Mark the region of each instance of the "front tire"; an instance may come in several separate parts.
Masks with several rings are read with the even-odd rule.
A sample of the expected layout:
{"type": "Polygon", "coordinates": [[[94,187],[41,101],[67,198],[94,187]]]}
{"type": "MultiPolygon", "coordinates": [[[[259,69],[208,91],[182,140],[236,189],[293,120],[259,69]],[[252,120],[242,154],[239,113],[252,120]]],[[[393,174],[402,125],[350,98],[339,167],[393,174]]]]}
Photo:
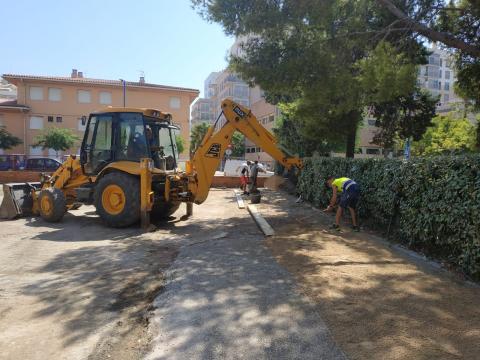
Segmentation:
{"type": "Polygon", "coordinates": [[[40,215],[45,221],[50,222],[59,222],[63,217],[67,210],[65,194],[60,189],[51,187],[41,190],[38,198],[40,215]]]}
{"type": "Polygon", "coordinates": [[[139,221],[140,217],[140,190],[139,179],[133,176],[123,173],[116,172],[105,175],[98,183],[95,188],[94,198],[94,202],[97,212],[104,222],[109,226],[119,228],[129,226],[139,221]]]}

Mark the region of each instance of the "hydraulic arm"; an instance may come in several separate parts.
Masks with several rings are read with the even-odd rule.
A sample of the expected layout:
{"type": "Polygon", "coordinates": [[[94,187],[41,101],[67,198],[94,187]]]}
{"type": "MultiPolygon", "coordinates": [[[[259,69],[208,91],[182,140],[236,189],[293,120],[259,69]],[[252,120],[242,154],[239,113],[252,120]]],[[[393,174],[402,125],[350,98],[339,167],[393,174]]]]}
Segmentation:
{"type": "Polygon", "coordinates": [[[294,166],[301,170],[302,162],[300,158],[288,155],[285,151],[281,150],[277,144],[274,136],[265,128],[260,124],[252,112],[247,108],[240,105],[229,99],[222,101],[222,112],[226,121],[224,125],[218,129],[218,121],[210,127],[202,142],[196,151],[191,163],[187,168],[187,172],[193,173],[196,177],[195,181],[190,181],[189,189],[194,196],[194,202],[200,204],[206,200],[215,173],[228,146],[231,142],[232,136],[235,131],[239,131],[247,138],[260,147],[286,168],[289,169],[294,166]]]}

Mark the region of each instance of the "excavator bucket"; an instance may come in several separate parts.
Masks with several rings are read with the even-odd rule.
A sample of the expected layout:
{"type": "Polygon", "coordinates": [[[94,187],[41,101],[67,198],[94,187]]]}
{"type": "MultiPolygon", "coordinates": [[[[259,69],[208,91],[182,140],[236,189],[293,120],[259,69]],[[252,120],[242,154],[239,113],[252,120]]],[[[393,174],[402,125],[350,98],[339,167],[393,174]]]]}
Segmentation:
{"type": "Polygon", "coordinates": [[[33,211],[33,201],[32,191],[41,189],[41,182],[30,182],[28,183],[9,183],[3,185],[3,200],[0,209],[0,218],[5,219],[12,219],[23,216],[31,215],[33,211]]]}

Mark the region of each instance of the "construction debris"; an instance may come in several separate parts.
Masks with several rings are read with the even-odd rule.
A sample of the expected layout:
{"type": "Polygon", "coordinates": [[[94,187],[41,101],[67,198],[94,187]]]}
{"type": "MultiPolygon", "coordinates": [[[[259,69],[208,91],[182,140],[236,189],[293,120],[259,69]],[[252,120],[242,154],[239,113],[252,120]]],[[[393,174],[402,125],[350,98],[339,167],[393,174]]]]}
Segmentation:
{"type": "Polygon", "coordinates": [[[253,218],[260,229],[261,229],[265,236],[271,236],[275,233],[273,229],[258,211],[255,205],[248,205],[247,208],[253,218]]]}
{"type": "Polygon", "coordinates": [[[243,209],[245,208],[245,204],[242,197],[241,198],[241,194],[238,190],[234,190],[234,194],[235,194],[238,206],[239,209],[243,209]]]}

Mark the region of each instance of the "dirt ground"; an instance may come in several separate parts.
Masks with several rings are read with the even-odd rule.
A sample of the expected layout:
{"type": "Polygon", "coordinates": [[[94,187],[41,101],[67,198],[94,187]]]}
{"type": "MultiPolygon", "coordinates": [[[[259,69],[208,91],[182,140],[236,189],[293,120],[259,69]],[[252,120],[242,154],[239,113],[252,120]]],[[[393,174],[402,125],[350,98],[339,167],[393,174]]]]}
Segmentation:
{"type": "MultiPolygon", "coordinates": [[[[0,222],[0,359],[139,359],[146,353],[151,339],[148,324],[153,298],[161,292],[164,284],[163,271],[174,259],[177,253],[177,246],[169,240],[168,230],[154,235],[141,233],[136,227],[123,230],[106,228],[93,212],[93,207],[84,207],[65,216],[63,223],[49,224],[39,219],[31,218],[0,222]]],[[[165,226],[172,231],[173,225],[165,226]]]]}
{"type": "Polygon", "coordinates": [[[444,271],[383,241],[371,233],[333,232],[326,230],[333,218],[305,204],[295,204],[295,198],[280,192],[264,191],[264,201],[257,207],[277,233],[265,241],[245,209],[237,209],[232,190],[213,190],[206,204],[194,208],[194,216],[187,220],[180,218],[185,210],[183,206],[169,221],[159,224],[157,232],[143,233],[137,228],[119,230],[105,227],[89,206],[68,214],[61,224],[49,224],[34,218],[0,222],[0,359],[74,359],[243,358],[248,359],[317,358],[344,359],[342,351],[351,359],[478,359],[480,352],[480,288],[466,283],[444,271]]]}
{"type": "Polygon", "coordinates": [[[347,225],[340,234],[326,229],[334,218],[304,204],[295,204],[293,197],[267,191],[266,200],[258,207],[276,230],[276,236],[266,239],[266,244],[279,262],[295,276],[303,293],[316,303],[335,340],[350,359],[480,359],[480,287],[464,282],[450,274],[383,241],[372,234],[351,232],[347,225]]]}

